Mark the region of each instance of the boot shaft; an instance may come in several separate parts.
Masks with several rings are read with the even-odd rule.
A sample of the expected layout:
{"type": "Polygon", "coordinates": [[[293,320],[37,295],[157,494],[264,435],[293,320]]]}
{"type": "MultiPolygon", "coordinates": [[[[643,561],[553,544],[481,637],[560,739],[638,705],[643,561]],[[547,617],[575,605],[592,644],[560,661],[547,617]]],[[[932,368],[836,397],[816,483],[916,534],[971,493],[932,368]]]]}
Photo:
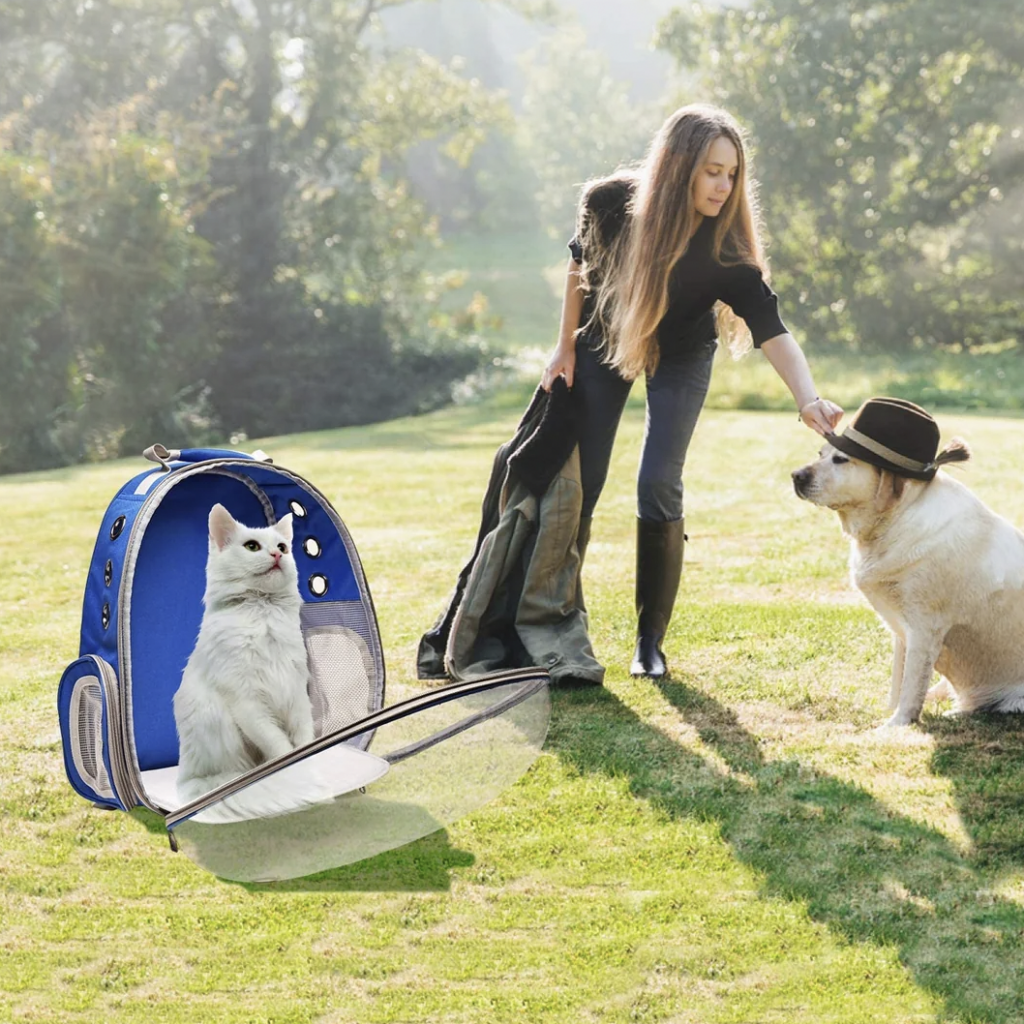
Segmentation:
{"type": "Polygon", "coordinates": [[[636,588],[635,595],[640,635],[652,635],[659,643],[665,633],[673,611],[681,576],[685,543],[684,518],[675,521],[659,522],[637,519],[636,572],[636,588]]]}

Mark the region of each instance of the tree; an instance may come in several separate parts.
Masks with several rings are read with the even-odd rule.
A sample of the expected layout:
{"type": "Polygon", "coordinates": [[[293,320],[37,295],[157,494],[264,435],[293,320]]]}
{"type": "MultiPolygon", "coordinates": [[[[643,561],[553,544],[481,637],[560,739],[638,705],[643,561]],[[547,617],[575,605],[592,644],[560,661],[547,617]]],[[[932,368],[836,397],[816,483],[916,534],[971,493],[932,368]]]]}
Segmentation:
{"type": "Polygon", "coordinates": [[[612,172],[618,165],[642,158],[647,143],[663,116],[657,106],[632,104],[627,84],[612,78],[605,55],[587,48],[585,32],[571,23],[543,39],[523,60],[526,81],[520,142],[538,183],[537,199],[542,223],[551,233],[561,236],[572,232],[580,184],[591,178],[612,172]]]}
{"type": "MultiPolygon", "coordinates": [[[[81,223],[100,240],[127,260],[73,259],[74,247],[59,230],[31,235],[60,265],[57,306],[70,398],[50,408],[73,409],[80,425],[98,380],[126,419],[105,450],[114,453],[151,425],[154,394],[128,385],[126,365],[144,372],[159,367],[170,385],[168,340],[175,331],[195,337],[187,362],[193,379],[176,392],[186,406],[206,391],[223,429],[254,430],[256,409],[274,404],[261,388],[260,361],[304,338],[317,348],[354,346],[348,368],[356,396],[361,372],[378,380],[383,366],[400,376],[403,361],[424,369],[415,349],[434,354],[437,372],[455,372],[482,356],[452,358],[454,338],[432,339],[420,297],[420,261],[436,227],[403,179],[404,156],[421,139],[437,139],[452,160],[464,163],[489,124],[502,116],[502,103],[456,69],[413,51],[392,52],[370,44],[375,16],[396,0],[138,0],[38,0],[32,4],[0,0],[0,115],[16,165],[41,160],[57,173],[41,173],[32,188],[46,192],[45,179],[66,183],[57,206],[64,221],[81,223]],[[197,140],[207,158],[206,173],[172,182],[145,158],[152,151],[171,161],[185,138],[197,140]],[[100,144],[88,154],[73,141],[108,133],[117,161],[103,163],[100,144]],[[199,299],[194,275],[205,275],[211,300],[199,299]],[[134,120],[129,129],[110,124],[130,107],[134,120]],[[80,325],[87,324],[94,337],[83,341],[80,325]]],[[[332,412],[338,424],[437,401],[437,374],[420,372],[403,377],[412,394],[332,412]]],[[[301,411],[311,363],[294,356],[278,376],[278,388],[301,411]],[[288,375],[294,362],[305,368],[292,379],[288,375]]],[[[29,334],[3,342],[23,354],[37,350],[46,310],[40,300],[21,316],[29,334]]],[[[22,209],[12,197],[11,222],[27,233],[22,209]]]]}
{"type": "Polygon", "coordinates": [[[696,59],[708,96],[734,112],[751,129],[765,212],[774,240],[772,251],[776,282],[789,301],[792,319],[808,333],[810,343],[887,348],[991,343],[1022,336],[1024,316],[1006,261],[1021,259],[1021,207],[1014,199],[1024,177],[1024,151],[1019,124],[1024,31],[1012,0],[987,0],[971,8],[946,0],[852,0],[828,5],[804,0],[758,0],[742,8],[696,7],[665,20],[660,42],[684,64],[696,59]]]}
{"type": "Polygon", "coordinates": [[[133,109],[121,107],[114,117],[95,122],[68,139],[39,130],[28,148],[0,163],[0,216],[6,229],[0,259],[0,305],[8,315],[0,341],[4,366],[0,466],[43,466],[140,449],[168,430],[182,426],[176,417],[197,406],[194,382],[210,343],[204,310],[208,302],[209,264],[206,245],[194,233],[187,198],[190,176],[202,175],[201,155],[139,135],[133,109]]]}
{"type": "Polygon", "coordinates": [[[0,268],[0,307],[4,316],[0,332],[0,363],[4,371],[0,376],[0,465],[52,465],[62,461],[56,454],[48,433],[51,420],[66,398],[69,355],[59,328],[59,269],[47,244],[46,229],[39,205],[40,191],[39,183],[6,160],[0,166],[0,268]]]}

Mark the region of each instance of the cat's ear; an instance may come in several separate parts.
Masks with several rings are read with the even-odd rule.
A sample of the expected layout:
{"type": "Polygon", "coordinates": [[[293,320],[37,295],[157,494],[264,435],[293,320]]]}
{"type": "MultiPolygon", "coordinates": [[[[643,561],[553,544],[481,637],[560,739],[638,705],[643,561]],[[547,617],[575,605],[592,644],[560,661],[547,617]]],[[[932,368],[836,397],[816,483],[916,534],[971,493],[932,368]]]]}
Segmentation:
{"type": "Polygon", "coordinates": [[[275,524],[275,529],[291,544],[293,537],[293,517],[292,513],[288,513],[275,524]]]}
{"type": "Polygon", "coordinates": [[[209,531],[211,540],[219,550],[223,550],[233,536],[238,525],[226,508],[218,503],[213,506],[209,515],[209,531]]]}

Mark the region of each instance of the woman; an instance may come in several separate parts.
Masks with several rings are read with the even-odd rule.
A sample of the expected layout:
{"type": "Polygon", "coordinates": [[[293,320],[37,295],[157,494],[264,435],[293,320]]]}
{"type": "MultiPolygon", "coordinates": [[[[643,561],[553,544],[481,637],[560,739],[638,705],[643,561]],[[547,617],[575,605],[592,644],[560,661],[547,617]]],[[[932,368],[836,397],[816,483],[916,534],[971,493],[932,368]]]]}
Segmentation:
{"type": "Polygon", "coordinates": [[[735,349],[751,342],[762,350],[793,395],[802,421],[821,434],[829,433],[843,414],[838,405],[818,397],[804,354],[778,316],[776,294],[767,286],[741,131],[732,116],[717,108],[695,104],[678,110],[662,125],[640,167],[588,183],[583,190],[567,273],[559,342],[541,378],[546,391],[559,375],[576,390],[582,418],[580,444],[583,507],[578,542],[582,558],[589,536],[593,511],[605,481],[616,429],[633,380],[643,372],[647,381],[647,413],[638,481],[636,601],[639,623],[631,674],[661,678],[667,671],[661,647],[678,590],[684,547],[682,472],[687,448],[706,395],[719,331],[735,349]],[[716,324],[715,307],[724,304],[716,324]]]}

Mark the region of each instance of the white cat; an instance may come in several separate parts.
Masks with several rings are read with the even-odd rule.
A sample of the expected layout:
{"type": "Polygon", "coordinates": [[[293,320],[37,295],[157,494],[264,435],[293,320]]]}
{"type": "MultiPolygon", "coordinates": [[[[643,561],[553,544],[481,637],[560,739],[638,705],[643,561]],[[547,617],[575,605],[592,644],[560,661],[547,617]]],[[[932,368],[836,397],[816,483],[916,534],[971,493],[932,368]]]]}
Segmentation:
{"type": "MultiPolygon", "coordinates": [[[[174,698],[174,712],[179,738],[178,795],[187,803],[262,763],[314,740],[312,707],[308,693],[309,671],[301,629],[297,571],[292,551],[292,515],[287,515],[275,525],[254,529],[237,522],[221,504],[214,505],[209,515],[209,546],[203,616],[198,638],[174,698]]],[[[287,813],[331,797],[312,768],[299,764],[236,793],[200,815],[203,821],[225,821],[287,813]]]]}

